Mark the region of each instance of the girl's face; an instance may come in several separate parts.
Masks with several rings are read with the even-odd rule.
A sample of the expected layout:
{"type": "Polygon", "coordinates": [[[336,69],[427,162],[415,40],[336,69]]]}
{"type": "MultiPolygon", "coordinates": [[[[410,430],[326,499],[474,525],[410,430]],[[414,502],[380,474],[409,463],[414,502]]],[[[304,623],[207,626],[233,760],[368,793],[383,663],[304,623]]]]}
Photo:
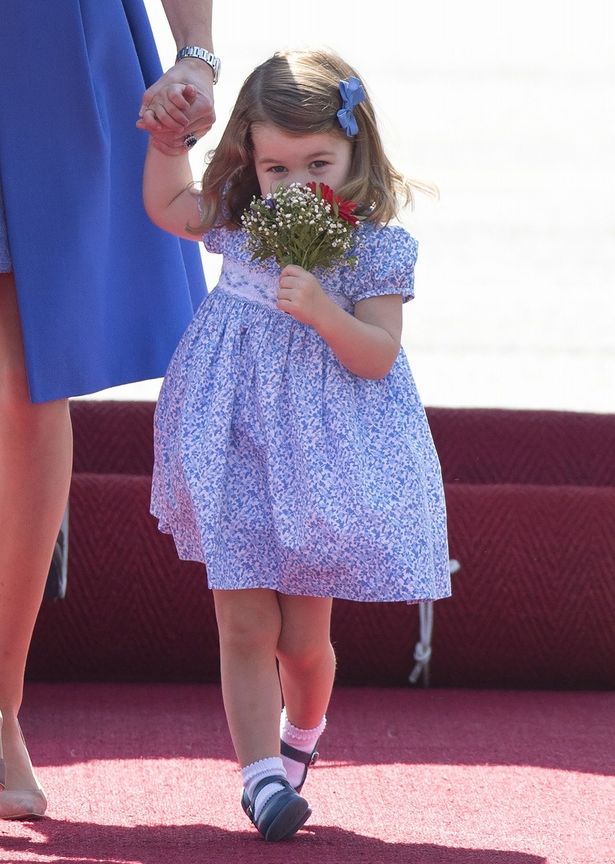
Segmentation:
{"type": "Polygon", "coordinates": [[[255,168],[262,195],[267,195],[281,184],[288,185],[294,182],[304,185],[311,181],[324,183],[331,187],[334,191],[342,187],[349,177],[352,153],[352,142],[333,132],[323,133],[310,133],[303,135],[290,134],[271,124],[258,122],[251,127],[255,168]]]}

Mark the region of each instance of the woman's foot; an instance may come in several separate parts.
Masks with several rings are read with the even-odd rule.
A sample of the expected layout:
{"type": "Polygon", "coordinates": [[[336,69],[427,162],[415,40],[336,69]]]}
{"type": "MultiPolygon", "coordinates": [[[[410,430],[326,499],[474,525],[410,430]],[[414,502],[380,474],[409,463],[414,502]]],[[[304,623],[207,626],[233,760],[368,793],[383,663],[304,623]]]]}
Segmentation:
{"type": "Polygon", "coordinates": [[[42,789],[34,790],[16,790],[6,789],[0,793],[0,819],[9,820],[19,820],[38,819],[43,817],[47,808],[47,799],[42,789]]]}
{"type": "Polygon", "coordinates": [[[0,819],[17,819],[40,818],[45,814],[47,807],[47,799],[35,776],[18,720],[0,716],[0,819]]]}

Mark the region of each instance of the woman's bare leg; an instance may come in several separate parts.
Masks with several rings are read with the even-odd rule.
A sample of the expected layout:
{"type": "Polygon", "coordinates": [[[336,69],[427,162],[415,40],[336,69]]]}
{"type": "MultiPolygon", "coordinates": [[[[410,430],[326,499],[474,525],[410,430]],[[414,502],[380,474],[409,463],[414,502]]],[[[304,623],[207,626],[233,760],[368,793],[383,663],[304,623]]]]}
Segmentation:
{"type": "Polygon", "coordinates": [[[219,633],[222,691],[228,724],[239,763],[243,767],[265,758],[279,755],[279,719],[281,708],[281,693],[276,661],[276,652],[281,626],[281,615],[276,593],[268,589],[246,589],[242,590],[217,590],[213,592],[219,633]]]}
{"type": "Polygon", "coordinates": [[[0,545],[0,709],[2,716],[1,740],[6,767],[6,792],[0,794],[0,817],[11,790],[31,790],[39,788],[21,736],[17,716],[21,703],[26,659],[55,543],[68,497],[72,463],[72,433],[67,399],[33,405],[28,394],[21,329],[14,281],[11,274],[0,274],[0,523],[2,534],[0,545]]]}

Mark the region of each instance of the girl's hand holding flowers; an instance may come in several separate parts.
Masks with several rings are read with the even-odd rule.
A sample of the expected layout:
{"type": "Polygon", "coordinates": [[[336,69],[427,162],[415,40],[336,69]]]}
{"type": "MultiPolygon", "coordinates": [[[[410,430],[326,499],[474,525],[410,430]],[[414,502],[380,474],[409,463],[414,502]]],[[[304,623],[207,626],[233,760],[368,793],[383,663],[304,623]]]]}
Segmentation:
{"type": "Polygon", "coordinates": [[[355,265],[356,260],[348,254],[354,243],[353,232],[359,221],[355,202],[342,200],[328,185],[312,182],[305,185],[296,183],[279,187],[264,198],[255,197],[241,219],[247,235],[247,244],[253,259],[263,260],[273,257],[282,268],[277,307],[303,323],[315,326],[324,319],[328,305],[332,302],[323,289],[319,281],[310,271],[315,267],[326,268],[338,264],[355,265]]]}
{"type": "Polygon", "coordinates": [[[311,273],[298,265],[290,264],[285,267],[280,274],[278,299],[277,306],[302,323],[314,326],[325,316],[327,305],[332,302],[323,289],[317,278],[311,273]]]}

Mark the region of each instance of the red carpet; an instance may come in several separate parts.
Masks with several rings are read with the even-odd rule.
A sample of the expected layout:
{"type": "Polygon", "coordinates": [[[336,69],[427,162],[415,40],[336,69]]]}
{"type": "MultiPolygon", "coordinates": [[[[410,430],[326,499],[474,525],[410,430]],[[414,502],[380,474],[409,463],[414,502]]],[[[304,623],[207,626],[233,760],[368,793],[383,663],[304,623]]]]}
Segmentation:
{"type": "Polygon", "coordinates": [[[323,740],[322,761],[312,770],[305,791],[314,811],[306,829],[288,843],[272,845],[258,839],[239,807],[239,781],[226,728],[217,685],[33,684],[28,686],[22,721],[51,802],[48,819],[27,823],[0,822],[0,861],[63,864],[183,864],[187,862],[291,862],[315,864],[552,864],[615,864],[615,693],[581,693],[337,688],[330,713],[330,726],[323,740]]]}

